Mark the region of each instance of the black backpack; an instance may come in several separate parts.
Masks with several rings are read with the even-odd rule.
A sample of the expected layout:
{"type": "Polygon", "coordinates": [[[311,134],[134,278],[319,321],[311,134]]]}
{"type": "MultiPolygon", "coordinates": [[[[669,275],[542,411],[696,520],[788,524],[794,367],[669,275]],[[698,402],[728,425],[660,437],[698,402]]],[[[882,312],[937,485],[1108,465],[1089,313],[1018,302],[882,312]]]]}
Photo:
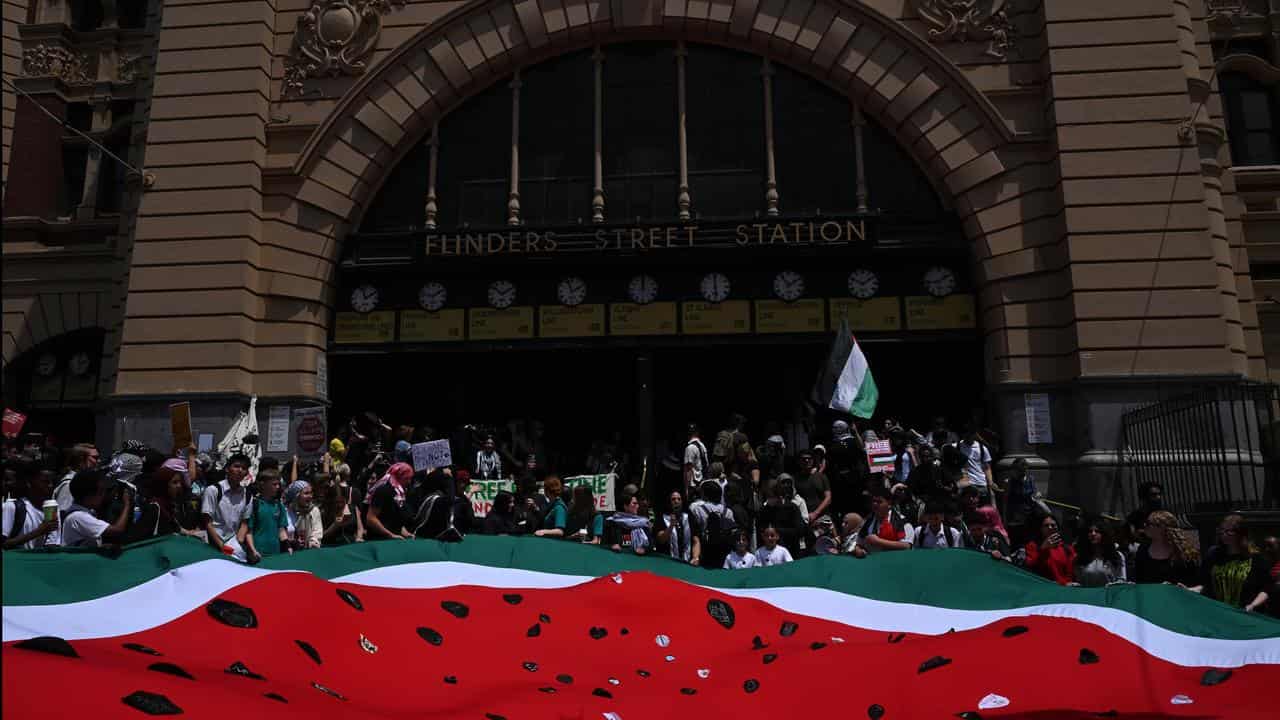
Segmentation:
{"type": "Polygon", "coordinates": [[[452,500],[439,493],[432,493],[421,502],[414,516],[412,531],[416,537],[447,542],[460,542],[463,538],[463,534],[454,524],[454,506],[452,500]]]}
{"type": "Polygon", "coordinates": [[[702,554],[710,559],[717,561],[714,567],[718,567],[728,552],[735,545],[737,527],[733,521],[729,520],[720,512],[708,510],[703,521],[697,530],[702,548],[702,554]]]}

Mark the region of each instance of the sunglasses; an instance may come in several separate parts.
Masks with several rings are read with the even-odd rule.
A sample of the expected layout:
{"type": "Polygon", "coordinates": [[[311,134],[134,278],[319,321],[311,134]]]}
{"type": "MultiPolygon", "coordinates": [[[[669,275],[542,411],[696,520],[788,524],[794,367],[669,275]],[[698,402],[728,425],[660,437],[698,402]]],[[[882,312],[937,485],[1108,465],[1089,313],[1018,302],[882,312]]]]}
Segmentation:
{"type": "Polygon", "coordinates": [[[1049,525],[1043,526],[1044,529],[1055,530],[1059,529],[1057,528],[1059,527],[1055,524],[1051,524],[1049,525]]]}

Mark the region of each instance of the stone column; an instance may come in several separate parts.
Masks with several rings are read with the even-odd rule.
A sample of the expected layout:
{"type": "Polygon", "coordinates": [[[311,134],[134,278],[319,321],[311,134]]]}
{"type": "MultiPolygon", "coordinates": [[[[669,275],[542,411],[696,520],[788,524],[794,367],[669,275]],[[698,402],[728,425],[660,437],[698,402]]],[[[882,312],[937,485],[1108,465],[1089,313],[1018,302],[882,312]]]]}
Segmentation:
{"type": "Polygon", "coordinates": [[[768,57],[762,59],[762,74],[766,160],[766,215],[776,217],[779,213],[779,194],[777,188],[774,145],[773,118],[772,83],[773,71],[768,57]]]}
{"type": "Polygon", "coordinates": [[[437,217],[438,213],[436,187],[438,164],[439,130],[439,125],[437,122],[433,127],[429,143],[428,183],[425,204],[425,228],[434,230],[437,226],[437,217]]]}
{"type": "Polygon", "coordinates": [[[519,191],[519,136],[520,114],[520,89],[522,84],[517,70],[510,85],[512,92],[512,102],[511,167],[510,186],[507,224],[511,226],[521,225],[519,191]]]}
{"type": "MultiPolygon", "coordinates": [[[[76,218],[82,220],[92,219],[96,216],[99,191],[99,179],[103,161],[116,162],[110,158],[106,158],[98,147],[89,145],[86,161],[85,178],[81,200],[74,213],[76,218]]],[[[99,137],[112,126],[112,113],[109,98],[100,98],[95,101],[91,129],[91,135],[99,137]]]]}
{"type": "Polygon", "coordinates": [[[602,148],[603,142],[602,117],[603,62],[604,56],[600,47],[596,46],[592,56],[594,71],[594,90],[593,94],[594,114],[594,143],[593,176],[592,219],[594,223],[604,222],[605,199],[604,198],[602,148]]]}
{"type": "Polygon", "coordinates": [[[687,54],[687,50],[684,42],[680,41],[677,45],[676,53],[678,104],[678,151],[679,175],[678,214],[680,220],[685,221],[691,219],[691,199],[688,178],[688,163],[686,121],[685,65],[687,54]]]}
{"type": "Polygon", "coordinates": [[[867,184],[865,170],[863,129],[866,123],[860,108],[855,99],[852,103],[851,121],[855,152],[856,190],[856,212],[861,213],[869,213],[867,184]]]}

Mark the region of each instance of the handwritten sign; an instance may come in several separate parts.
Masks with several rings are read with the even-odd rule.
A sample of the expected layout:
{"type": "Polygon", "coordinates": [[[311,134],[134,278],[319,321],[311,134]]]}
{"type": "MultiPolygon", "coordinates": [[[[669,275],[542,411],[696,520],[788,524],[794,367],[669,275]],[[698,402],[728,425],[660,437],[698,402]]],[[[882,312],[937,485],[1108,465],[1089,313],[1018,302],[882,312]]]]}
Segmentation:
{"type": "Polygon", "coordinates": [[[507,309],[475,308],[469,310],[469,336],[471,340],[529,339],[533,337],[533,309],[529,307],[512,307],[507,309]]]}
{"type": "Polygon", "coordinates": [[[595,305],[563,306],[543,306],[539,308],[540,320],[540,336],[546,338],[579,337],[598,337],[604,335],[604,305],[594,304],[595,305]]]}
{"type": "Polygon", "coordinates": [[[873,475],[886,471],[893,471],[895,467],[894,453],[890,441],[885,440],[870,442],[866,444],[866,453],[870,470],[873,475]]]}
{"type": "Polygon", "coordinates": [[[863,300],[852,298],[833,298],[829,299],[831,329],[838,329],[842,319],[847,318],[851,330],[855,332],[889,332],[901,330],[902,324],[902,315],[899,297],[880,297],[863,300]]]}
{"type": "Polygon", "coordinates": [[[683,333],[692,335],[711,334],[733,334],[750,332],[750,305],[748,301],[740,300],[716,303],[702,302],[683,302],[683,333]]]}
{"type": "Polygon", "coordinates": [[[465,322],[463,309],[444,309],[437,312],[432,312],[417,310],[405,310],[400,313],[400,328],[399,341],[404,342],[454,342],[464,340],[465,322]]]}
{"type": "Polygon", "coordinates": [[[648,304],[620,303],[610,305],[610,335],[618,336],[672,335],[676,333],[676,305],[672,302],[656,302],[648,304]]]}
{"type": "Polygon", "coordinates": [[[514,483],[510,480],[473,480],[467,491],[467,496],[471,501],[475,516],[479,518],[485,517],[492,510],[495,498],[499,492],[514,492],[514,483]]]}
{"type": "Polygon", "coordinates": [[[391,342],[394,336],[395,326],[395,311],[377,311],[368,313],[338,312],[335,317],[334,342],[341,344],[380,343],[391,342]]]}
{"type": "Polygon", "coordinates": [[[1024,410],[1028,444],[1053,444],[1052,423],[1050,409],[1050,399],[1048,393],[1024,393],[1024,410]]]}
{"type": "Polygon", "coordinates": [[[615,490],[617,475],[611,474],[585,475],[562,478],[566,503],[572,496],[572,491],[575,486],[584,485],[591,489],[595,502],[596,511],[615,511],[615,490]]]}
{"type": "Polygon", "coordinates": [[[185,449],[193,444],[193,436],[191,424],[190,403],[185,402],[170,404],[171,427],[174,445],[175,449],[185,449]]]}
{"type": "Polygon", "coordinates": [[[419,471],[450,466],[453,462],[449,440],[436,440],[427,442],[411,445],[411,453],[414,470],[419,471]]]}
{"type": "Polygon", "coordinates": [[[761,300],[755,302],[756,332],[761,333],[791,333],[822,332],[825,326],[824,305],[821,299],[804,299],[789,303],[778,300],[761,300]]]}
{"type": "Polygon", "coordinates": [[[925,296],[910,296],[906,298],[907,320],[908,330],[934,330],[967,329],[976,327],[974,304],[974,296],[966,294],[958,294],[940,298],[925,296]]]}

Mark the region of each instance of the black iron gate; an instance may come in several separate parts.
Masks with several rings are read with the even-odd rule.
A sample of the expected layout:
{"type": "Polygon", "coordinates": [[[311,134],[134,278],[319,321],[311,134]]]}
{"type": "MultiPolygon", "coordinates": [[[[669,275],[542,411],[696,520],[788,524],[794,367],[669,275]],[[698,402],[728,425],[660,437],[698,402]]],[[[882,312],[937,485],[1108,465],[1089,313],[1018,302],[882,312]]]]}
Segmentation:
{"type": "Polygon", "coordinates": [[[1138,490],[1143,482],[1155,481],[1163,485],[1166,508],[1176,513],[1209,513],[1277,507],[1277,471],[1280,467],[1280,386],[1265,382],[1211,383],[1123,414],[1122,422],[1121,455],[1126,508],[1138,505],[1138,490]]]}

